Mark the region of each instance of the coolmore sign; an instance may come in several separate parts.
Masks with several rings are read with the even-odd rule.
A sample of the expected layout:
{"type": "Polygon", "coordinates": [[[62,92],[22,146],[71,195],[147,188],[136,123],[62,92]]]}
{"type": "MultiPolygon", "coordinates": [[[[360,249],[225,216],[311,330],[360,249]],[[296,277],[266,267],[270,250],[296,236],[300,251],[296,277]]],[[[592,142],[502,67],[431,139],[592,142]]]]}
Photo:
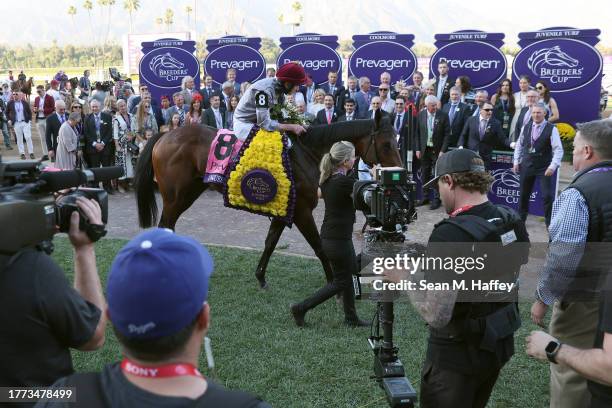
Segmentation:
{"type": "Polygon", "coordinates": [[[206,40],[208,54],[203,62],[205,73],[212,76],[215,83],[220,84],[225,81],[227,70],[231,68],[236,69],[236,81],[241,83],[247,81],[251,83],[264,77],[266,66],[265,59],[259,51],[261,44],[261,38],[250,38],[239,36],[227,36],[222,38],[206,40]]]}
{"type": "Polygon", "coordinates": [[[527,75],[532,78],[532,84],[541,79],[547,83],[558,106],[561,121],[572,123],[593,120],[598,117],[599,95],[601,85],[603,64],[601,54],[593,47],[598,41],[599,30],[578,30],[570,28],[549,28],[537,32],[519,33],[519,45],[523,47],[515,59],[513,65],[513,81],[516,85],[521,75],[527,75]]]}
{"type": "Polygon", "coordinates": [[[162,95],[170,95],[176,91],[180,91],[182,79],[186,76],[192,76],[195,81],[195,86],[199,87],[200,70],[198,61],[194,54],[195,50],[195,41],[184,41],[173,39],[163,39],[150,42],[146,42],[142,43],[142,48],[143,56],[140,62],[139,67],[140,83],[147,85],[152,96],[157,102],[162,95]]]}
{"type": "Polygon", "coordinates": [[[411,34],[398,34],[391,32],[377,32],[364,35],[357,35],[353,36],[354,47],[356,48],[349,60],[349,74],[358,77],[365,76],[369,78],[373,86],[380,86],[380,74],[386,71],[390,73],[392,82],[395,82],[401,79],[409,79],[417,68],[417,60],[415,55],[410,49],[414,43],[414,36],[411,34]]]}
{"type": "Polygon", "coordinates": [[[472,30],[466,30],[447,34],[437,34],[435,44],[438,48],[430,60],[430,78],[437,77],[439,62],[446,61],[449,67],[449,76],[453,78],[460,76],[468,76],[474,89],[486,89],[490,94],[496,90],[501,80],[507,76],[507,62],[505,56],[500,50],[503,44],[504,34],[500,33],[489,33],[472,30]]]}
{"type": "Polygon", "coordinates": [[[337,36],[324,36],[314,33],[306,33],[293,37],[281,37],[280,42],[281,52],[277,60],[277,68],[288,62],[297,61],[303,65],[307,73],[311,74],[316,84],[321,84],[327,81],[329,71],[340,72],[342,67],[342,59],[336,51],[339,45],[337,36]]]}

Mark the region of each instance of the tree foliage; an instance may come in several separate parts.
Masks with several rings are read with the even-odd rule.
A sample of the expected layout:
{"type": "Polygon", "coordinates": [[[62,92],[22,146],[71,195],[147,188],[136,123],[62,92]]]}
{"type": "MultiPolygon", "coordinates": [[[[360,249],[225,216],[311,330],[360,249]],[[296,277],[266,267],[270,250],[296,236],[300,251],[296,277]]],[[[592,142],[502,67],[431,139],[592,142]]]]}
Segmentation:
{"type": "MultiPolygon", "coordinates": [[[[30,43],[25,46],[17,47],[9,47],[5,45],[0,45],[0,66],[7,68],[5,69],[13,68],[17,69],[38,68],[75,67],[93,66],[96,55],[100,60],[100,48],[92,46],[65,45],[64,47],[59,47],[55,44],[48,47],[33,47],[30,43]]],[[[122,48],[118,45],[107,45],[105,52],[105,56],[104,60],[107,65],[122,65],[122,48]]]]}

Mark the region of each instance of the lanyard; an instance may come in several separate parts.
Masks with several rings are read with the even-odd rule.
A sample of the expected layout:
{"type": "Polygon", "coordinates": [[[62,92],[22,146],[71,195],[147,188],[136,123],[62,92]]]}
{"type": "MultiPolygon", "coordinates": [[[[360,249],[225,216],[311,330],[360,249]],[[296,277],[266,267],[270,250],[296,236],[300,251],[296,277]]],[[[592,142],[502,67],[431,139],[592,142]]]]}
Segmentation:
{"type": "Polygon", "coordinates": [[[124,357],[121,363],[121,368],[124,373],[128,373],[139,377],[150,378],[163,378],[183,376],[192,376],[204,378],[194,365],[184,363],[163,365],[161,366],[142,366],[124,357]]]}
{"type": "Polygon", "coordinates": [[[467,205],[456,209],[452,212],[450,213],[450,217],[454,217],[463,212],[470,210],[475,205],[467,205]]]}

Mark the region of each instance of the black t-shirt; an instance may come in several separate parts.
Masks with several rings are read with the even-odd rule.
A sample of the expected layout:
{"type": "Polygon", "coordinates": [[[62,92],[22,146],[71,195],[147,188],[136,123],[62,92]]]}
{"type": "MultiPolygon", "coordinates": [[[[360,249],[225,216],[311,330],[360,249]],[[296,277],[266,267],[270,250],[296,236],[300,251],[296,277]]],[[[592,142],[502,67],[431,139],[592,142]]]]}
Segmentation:
{"type": "MultiPolygon", "coordinates": [[[[438,366],[467,374],[471,374],[503,364],[514,354],[514,338],[510,336],[496,343],[497,349],[496,354],[478,348],[476,344],[461,340],[430,336],[427,353],[428,359],[435,362],[438,366]]],[[[429,243],[444,242],[474,242],[473,237],[457,226],[449,223],[442,223],[434,229],[429,239],[429,243]]],[[[458,214],[457,218],[463,215],[475,215],[486,219],[499,218],[500,214],[495,205],[487,201],[458,214]]],[[[451,324],[461,320],[471,312],[472,303],[455,303],[451,320],[451,324]]],[[[529,242],[528,234],[524,223],[520,222],[514,228],[518,242],[529,242]]]]}
{"type": "MultiPolygon", "coordinates": [[[[602,291],[601,296],[599,316],[599,321],[594,343],[594,348],[603,348],[604,333],[612,333],[612,291],[602,291]]],[[[612,406],[612,387],[591,381],[588,381],[588,387],[593,397],[593,406],[612,406]]]]}
{"type": "Polygon", "coordinates": [[[321,228],[321,238],[328,239],[352,239],[353,225],[355,222],[355,209],[353,203],[352,193],[355,180],[345,175],[339,174],[334,174],[320,186],[325,204],[325,210],[324,219],[321,228]]]}
{"type": "Polygon", "coordinates": [[[62,270],[47,254],[31,249],[20,252],[5,268],[0,269],[0,351],[0,386],[47,386],[64,376],[71,374],[73,370],[70,348],[77,348],[88,342],[92,338],[100,318],[101,311],[94,305],[84,300],[69,283],[62,270]]]}
{"type": "MultiPolygon", "coordinates": [[[[269,404],[244,392],[226,390],[221,386],[207,379],[208,387],[204,394],[195,400],[184,397],[173,397],[154,394],[131,383],[124,375],[118,363],[106,365],[103,371],[93,377],[88,383],[94,382],[96,386],[91,388],[98,391],[88,392],[80,400],[77,393],[77,407],[88,407],[94,405],[86,401],[93,399],[102,406],[116,408],[180,408],[187,407],[191,408],[198,407],[237,407],[236,401],[240,401],[240,408],[270,408],[269,404]],[[214,404],[223,400],[224,404],[214,404]]],[[[36,408],[50,407],[59,408],[74,408],[75,404],[64,402],[49,403],[37,403],[36,408]]],[[[57,387],[76,386],[73,378],[69,377],[58,380],[53,386],[57,387]]]]}

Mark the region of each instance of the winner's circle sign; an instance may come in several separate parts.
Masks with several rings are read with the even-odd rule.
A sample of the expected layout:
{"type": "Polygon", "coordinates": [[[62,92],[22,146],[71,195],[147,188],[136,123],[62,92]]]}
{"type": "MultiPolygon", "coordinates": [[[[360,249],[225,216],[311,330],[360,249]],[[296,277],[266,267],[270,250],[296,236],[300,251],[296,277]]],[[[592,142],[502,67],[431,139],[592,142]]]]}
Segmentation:
{"type": "Polygon", "coordinates": [[[313,79],[316,84],[324,83],[327,79],[329,71],[339,72],[341,68],[341,58],[335,50],[326,44],[314,42],[301,42],[288,47],[279,54],[277,61],[277,68],[287,63],[295,61],[301,63],[305,70],[312,75],[313,79]]]}
{"type": "Polygon", "coordinates": [[[181,48],[175,47],[161,47],[152,50],[143,56],[140,62],[139,72],[146,82],[156,87],[166,89],[180,87],[183,77],[188,75],[194,78],[199,78],[199,63],[196,57],[191,53],[181,48]]]}

